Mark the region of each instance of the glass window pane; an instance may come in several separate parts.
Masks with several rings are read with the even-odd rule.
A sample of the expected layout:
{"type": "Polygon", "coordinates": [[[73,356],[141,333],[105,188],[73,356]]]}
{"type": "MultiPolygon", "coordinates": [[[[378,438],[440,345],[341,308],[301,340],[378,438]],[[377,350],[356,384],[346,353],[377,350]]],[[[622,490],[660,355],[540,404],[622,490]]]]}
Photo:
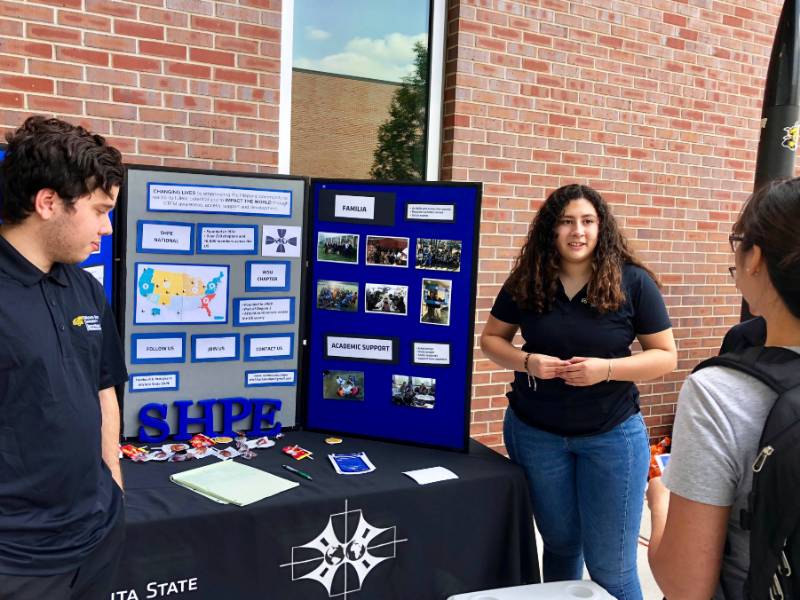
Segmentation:
{"type": "Polygon", "coordinates": [[[292,88],[291,150],[291,174],[307,176],[415,180],[424,179],[426,124],[428,93],[428,36],[430,13],[430,0],[295,0],[292,88]]]}

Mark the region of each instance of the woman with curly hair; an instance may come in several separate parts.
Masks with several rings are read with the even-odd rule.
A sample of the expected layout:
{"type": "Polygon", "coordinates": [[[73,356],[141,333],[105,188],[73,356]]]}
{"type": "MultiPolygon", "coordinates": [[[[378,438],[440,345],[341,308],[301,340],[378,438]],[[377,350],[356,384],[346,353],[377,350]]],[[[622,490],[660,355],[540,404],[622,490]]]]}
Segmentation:
{"type": "Polygon", "coordinates": [[[649,461],[648,435],[639,408],[639,393],[633,382],[654,379],[672,371],[676,364],[676,350],[668,314],[653,274],[634,257],[601,195],[588,186],[573,184],[554,190],[536,215],[527,240],[493,307],[481,337],[481,350],[497,364],[515,371],[504,427],[504,439],[510,458],[526,470],[535,519],[544,542],[543,563],[544,581],[581,579],[584,561],[592,579],[619,599],[640,600],[642,596],[636,568],[636,549],[649,461]],[[520,350],[511,342],[519,329],[525,342],[520,350]],[[630,347],[637,338],[643,350],[633,356],[630,347]]]}

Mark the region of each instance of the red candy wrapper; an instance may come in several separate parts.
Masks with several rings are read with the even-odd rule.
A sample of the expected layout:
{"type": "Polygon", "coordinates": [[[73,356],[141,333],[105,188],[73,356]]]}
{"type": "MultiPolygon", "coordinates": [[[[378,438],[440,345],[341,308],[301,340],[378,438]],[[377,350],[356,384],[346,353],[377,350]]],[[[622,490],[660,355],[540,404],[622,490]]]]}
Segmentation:
{"type": "Polygon", "coordinates": [[[650,446],[650,463],[648,479],[651,479],[655,477],[659,477],[662,475],[661,470],[656,461],[655,456],[667,453],[670,451],[671,443],[671,439],[668,437],[664,437],[661,441],[650,446]]]}
{"type": "Polygon", "coordinates": [[[143,448],[136,447],[130,444],[120,446],[120,450],[122,454],[132,460],[137,460],[138,457],[139,461],[147,455],[147,450],[143,448]]]}
{"type": "Polygon", "coordinates": [[[305,458],[309,458],[313,460],[312,454],[311,452],[296,445],[290,445],[282,448],[282,452],[293,458],[297,460],[301,460],[305,458]]]}
{"type": "Polygon", "coordinates": [[[207,436],[203,434],[196,434],[190,439],[189,443],[193,448],[212,447],[215,443],[212,439],[207,436]]]}

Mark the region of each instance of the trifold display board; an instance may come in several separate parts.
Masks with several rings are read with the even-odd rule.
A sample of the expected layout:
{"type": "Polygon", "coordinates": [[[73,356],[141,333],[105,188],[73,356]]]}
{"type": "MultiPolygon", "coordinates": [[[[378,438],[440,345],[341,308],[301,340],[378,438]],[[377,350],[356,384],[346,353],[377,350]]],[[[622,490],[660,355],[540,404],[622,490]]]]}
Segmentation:
{"type": "Polygon", "coordinates": [[[298,362],[300,358],[304,247],[305,179],[299,178],[130,166],[119,209],[117,249],[121,256],[120,289],[117,305],[130,380],[124,390],[123,435],[149,441],[192,431],[265,430],[259,416],[270,414],[284,426],[297,426],[298,362]]]}
{"type": "Polygon", "coordinates": [[[311,180],[309,200],[312,215],[307,233],[311,268],[307,305],[308,345],[304,362],[305,424],[306,428],[454,449],[466,449],[469,427],[473,336],[480,201],[479,184],[397,184],[336,180],[311,180]]]}

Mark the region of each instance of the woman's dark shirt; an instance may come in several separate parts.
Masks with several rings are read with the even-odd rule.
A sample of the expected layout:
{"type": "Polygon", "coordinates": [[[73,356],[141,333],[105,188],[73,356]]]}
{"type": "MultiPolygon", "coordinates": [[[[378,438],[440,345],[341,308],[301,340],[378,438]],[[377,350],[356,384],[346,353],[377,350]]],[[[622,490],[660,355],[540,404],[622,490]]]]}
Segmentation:
{"type": "MultiPolygon", "coordinates": [[[[626,264],[623,268],[622,284],[626,299],[618,311],[601,314],[586,302],[586,286],[569,301],[560,282],[551,311],[541,314],[519,307],[505,287],[500,292],[491,311],[493,317],[508,324],[519,325],[524,340],[523,351],[553,356],[565,360],[576,356],[608,359],[631,356],[630,346],[637,335],[658,333],[671,327],[665,304],[656,284],[642,268],[626,264]]],[[[559,435],[587,435],[607,432],[639,410],[639,393],[633,382],[613,381],[613,369],[612,380],[585,387],[568,386],[562,379],[536,380],[536,392],[524,372],[516,372],[511,391],[507,395],[511,406],[518,417],[531,426],[559,435]]]]}

